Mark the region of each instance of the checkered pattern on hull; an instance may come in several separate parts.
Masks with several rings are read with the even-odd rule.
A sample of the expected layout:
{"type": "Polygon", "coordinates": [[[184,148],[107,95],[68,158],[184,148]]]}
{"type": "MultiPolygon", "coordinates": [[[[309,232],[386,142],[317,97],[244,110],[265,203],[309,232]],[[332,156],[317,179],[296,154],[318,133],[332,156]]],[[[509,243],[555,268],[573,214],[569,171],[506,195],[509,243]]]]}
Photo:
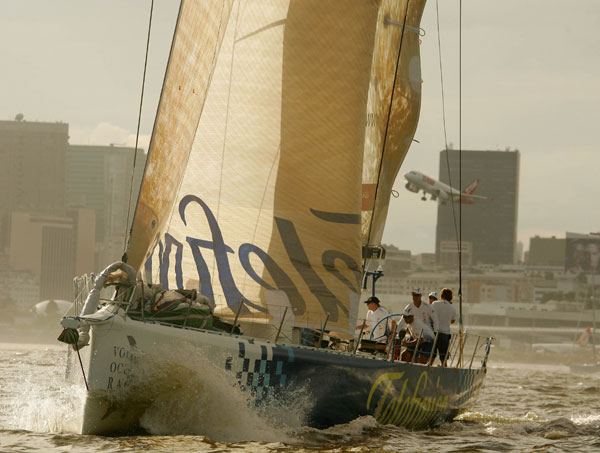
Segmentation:
{"type": "Polygon", "coordinates": [[[239,350],[237,360],[232,357],[227,359],[225,368],[235,373],[239,384],[242,390],[249,390],[256,398],[256,406],[270,398],[280,389],[294,387],[296,383],[296,376],[290,374],[291,365],[294,361],[294,354],[291,348],[283,346],[275,346],[268,344],[257,344],[251,340],[239,341],[239,350]]]}

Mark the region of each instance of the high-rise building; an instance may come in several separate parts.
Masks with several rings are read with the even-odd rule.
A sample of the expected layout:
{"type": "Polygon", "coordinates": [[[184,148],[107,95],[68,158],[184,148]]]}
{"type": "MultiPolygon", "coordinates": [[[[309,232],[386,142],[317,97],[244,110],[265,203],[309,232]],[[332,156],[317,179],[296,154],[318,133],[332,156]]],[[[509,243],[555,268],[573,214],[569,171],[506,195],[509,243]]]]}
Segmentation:
{"type": "MultiPolygon", "coordinates": [[[[441,265],[447,268],[454,267],[456,268],[459,264],[458,243],[455,241],[440,241],[439,246],[439,250],[437,262],[441,265]]],[[[470,241],[463,240],[461,244],[461,263],[468,266],[472,264],[472,245],[470,241]]]]}
{"type": "Polygon", "coordinates": [[[22,115],[17,115],[16,121],[0,121],[0,191],[3,200],[0,204],[0,249],[8,249],[10,242],[10,216],[12,211],[24,211],[49,213],[64,209],[65,197],[65,162],[68,144],[68,125],[64,123],[25,122],[22,115]]]}
{"type": "Polygon", "coordinates": [[[72,281],[74,276],[93,270],[95,241],[94,222],[94,211],[87,209],[69,210],[65,216],[32,214],[27,212],[13,212],[11,218],[10,268],[14,271],[30,272],[39,283],[39,295],[41,299],[71,299],[73,295],[72,281]]]}
{"type": "Polygon", "coordinates": [[[461,185],[461,191],[475,179],[480,180],[476,195],[489,196],[489,200],[476,200],[472,203],[453,204],[449,201],[445,203],[438,203],[438,216],[436,236],[436,254],[440,260],[441,243],[448,241],[456,241],[462,218],[462,241],[471,242],[471,264],[514,264],[516,256],[516,248],[520,151],[462,151],[460,159],[462,184],[459,184],[459,150],[448,150],[440,152],[439,180],[457,189],[461,185]]]}
{"type": "Polygon", "coordinates": [[[527,264],[531,266],[542,266],[563,267],[565,262],[565,255],[566,243],[564,238],[557,238],[553,236],[550,238],[544,238],[537,236],[530,238],[528,261],[527,264]]]}
{"type": "Polygon", "coordinates": [[[96,240],[99,245],[96,269],[100,270],[108,264],[122,257],[125,235],[128,228],[127,221],[128,216],[130,226],[132,221],[145,164],[146,156],[143,150],[138,149],[133,180],[133,189],[131,189],[134,154],[135,148],[118,146],[70,145],[67,154],[67,204],[72,207],[82,207],[95,210],[96,216],[96,240]]]}
{"type": "Polygon", "coordinates": [[[2,198],[0,205],[0,256],[9,257],[0,263],[2,275],[21,275],[28,286],[37,285],[36,291],[29,291],[31,297],[54,298],[70,298],[72,294],[72,278],[83,273],[101,270],[105,265],[120,258],[123,251],[125,235],[133,216],[145,163],[145,152],[138,150],[132,187],[134,148],[118,146],[69,146],[68,125],[63,123],[26,122],[21,114],[12,121],[0,121],[0,191],[2,198]]]}
{"type": "Polygon", "coordinates": [[[600,274],[600,233],[594,233],[586,234],[566,232],[565,268],[568,272],[576,274],[581,273],[600,274]]]}

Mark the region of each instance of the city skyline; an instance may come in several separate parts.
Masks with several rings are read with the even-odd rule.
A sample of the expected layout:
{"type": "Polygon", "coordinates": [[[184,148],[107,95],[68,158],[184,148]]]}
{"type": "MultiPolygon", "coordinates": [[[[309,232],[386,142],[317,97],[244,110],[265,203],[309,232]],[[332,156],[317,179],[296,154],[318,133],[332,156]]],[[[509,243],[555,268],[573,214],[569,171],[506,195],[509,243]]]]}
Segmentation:
{"type": "MultiPolygon", "coordinates": [[[[594,32],[600,20],[600,6],[587,0],[568,10],[558,1],[504,2],[464,2],[462,22],[462,147],[466,150],[521,150],[521,172],[517,238],[526,246],[534,235],[564,237],[567,231],[586,233],[600,230],[600,213],[590,208],[599,194],[595,173],[600,157],[595,151],[595,109],[600,99],[597,87],[600,76],[600,64],[595,57],[600,47],[600,40],[594,32]],[[544,20],[537,18],[543,8],[544,20]]],[[[74,1],[38,2],[4,2],[0,34],[8,44],[0,50],[5,69],[5,82],[0,88],[4,102],[0,108],[0,120],[11,120],[20,112],[28,121],[69,122],[70,145],[134,145],[148,23],[149,2],[82,4],[74,1]]],[[[414,169],[438,178],[438,155],[445,145],[442,117],[435,2],[428,3],[423,17],[422,58],[423,97],[420,122],[415,137],[395,184],[400,197],[392,199],[383,241],[417,253],[434,251],[437,206],[404,189],[403,173],[414,169]]],[[[175,2],[155,2],[139,147],[147,150],[178,7],[175,2]]],[[[439,5],[448,145],[458,148],[458,1],[439,5]]]]}

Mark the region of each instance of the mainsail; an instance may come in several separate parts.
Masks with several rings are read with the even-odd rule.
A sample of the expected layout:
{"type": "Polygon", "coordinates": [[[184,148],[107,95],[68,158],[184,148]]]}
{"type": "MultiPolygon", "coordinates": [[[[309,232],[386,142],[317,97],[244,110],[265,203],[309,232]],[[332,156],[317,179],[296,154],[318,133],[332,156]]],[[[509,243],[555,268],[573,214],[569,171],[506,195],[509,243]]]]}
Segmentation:
{"type": "MultiPolygon", "coordinates": [[[[217,313],[232,317],[244,300],[239,316],[276,327],[287,307],[286,320],[298,326],[321,327],[327,318],[329,328],[353,332],[360,294],[361,262],[361,205],[367,105],[385,104],[385,98],[369,101],[372,64],[388,57],[382,50],[374,61],[374,49],[394,43],[397,51],[401,33],[397,26],[384,24],[385,17],[402,22],[402,10],[392,1],[359,0],[221,1],[183,0],[151,143],[150,153],[128,247],[129,264],[145,271],[164,287],[195,288],[208,297],[217,313]]],[[[375,74],[389,88],[395,69],[375,74]]]]}

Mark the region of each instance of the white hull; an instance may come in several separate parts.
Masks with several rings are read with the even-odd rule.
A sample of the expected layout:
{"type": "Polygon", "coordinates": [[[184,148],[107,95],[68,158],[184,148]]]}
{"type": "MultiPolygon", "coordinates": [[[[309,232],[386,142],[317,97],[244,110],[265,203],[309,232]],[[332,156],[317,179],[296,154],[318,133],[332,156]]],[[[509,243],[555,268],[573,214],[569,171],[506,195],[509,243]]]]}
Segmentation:
{"type": "MultiPolygon", "coordinates": [[[[168,367],[185,364],[186,359],[211,363],[223,368],[227,357],[238,357],[239,337],[220,333],[171,327],[153,323],[143,323],[118,315],[107,322],[92,326],[91,345],[81,350],[89,391],[85,406],[81,434],[112,434],[122,432],[129,432],[137,428],[140,417],[152,402],[152,398],[166,389],[153,387],[158,384],[168,387],[168,367]]],[[[73,362],[70,367],[72,374],[81,375],[81,371],[75,354],[71,354],[73,362]]]]}
{"type": "MultiPolygon", "coordinates": [[[[453,418],[473,404],[485,377],[485,369],[430,368],[424,365],[378,360],[365,356],[299,346],[282,346],[271,342],[223,333],[182,328],[130,320],[121,312],[109,320],[92,326],[90,346],[82,349],[89,390],[84,409],[81,433],[106,435],[135,432],[145,425],[141,422],[151,411],[163,410],[162,420],[170,423],[169,416],[190,419],[165,432],[173,433],[202,432],[201,428],[188,428],[198,417],[189,413],[196,409],[190,400],[188,413],[180,406],[164,405],[165,398],[183,400],[195,398],[203,404],[207,414],[200,423],[214,423],[221,405],[228,400],[235,411],[248,410],[249,405],[263,408],[282,408],[289,413],[297,410],[297,396],[305,402],[298,415],[302,424],[321,427],[348,422],[359,416],[372,415],[381,422],[411,427],[425,427],[453,418]]],[[[71,367],[72,374],[81,375],[75,354],[71,354],[74,363],[71,367]]]]}

